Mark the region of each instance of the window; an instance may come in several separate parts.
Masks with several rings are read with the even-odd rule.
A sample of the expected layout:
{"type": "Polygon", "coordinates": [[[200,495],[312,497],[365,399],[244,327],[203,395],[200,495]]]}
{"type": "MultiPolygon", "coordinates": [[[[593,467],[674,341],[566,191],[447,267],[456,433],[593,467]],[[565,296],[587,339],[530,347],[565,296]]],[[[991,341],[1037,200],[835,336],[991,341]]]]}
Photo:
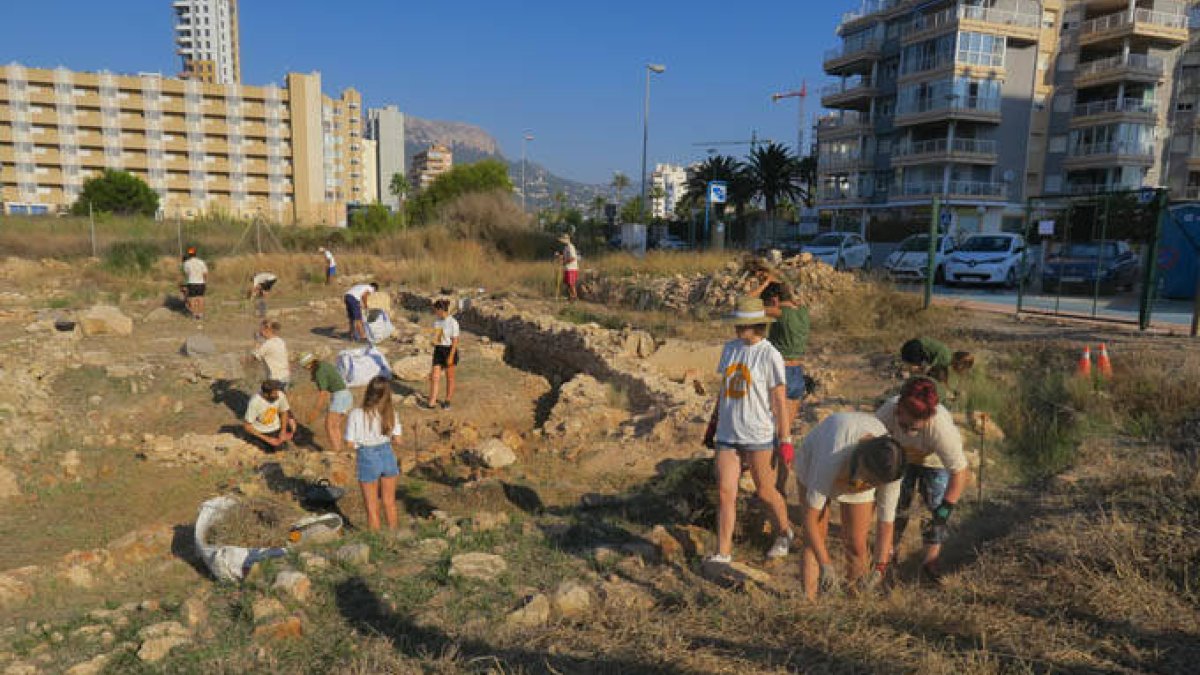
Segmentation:
{"type": "Polygon", "coordinates": [[[1049,141],[1048,152],[1053,153],[1065,153],[1067,144],[1067,135],[1056,135],[1051,137],[1049,141]]]}
{"type": "Polygon", "coordinates": [[[1064,113],[1071,112],[1072,106],[1071,96],[1068,94],[1059,94],[1055,96],[1053,103],[1053,110],[1057,113],[1064,113]]]}
{"type": "Polygon", "coordinates": [[[1062,177],[1060,173],[1046,176],[1045,185],[1045,192],[1048,194],[1059,194],[1062,190],[1062,177]]]}
{"type": "Polygon", "coordinates": [[[1003,66],[1005,53],[1006,41],[1004,37],[995,35],[963,31],[958,34],[958,62],[983,66],[1003,66]]]}

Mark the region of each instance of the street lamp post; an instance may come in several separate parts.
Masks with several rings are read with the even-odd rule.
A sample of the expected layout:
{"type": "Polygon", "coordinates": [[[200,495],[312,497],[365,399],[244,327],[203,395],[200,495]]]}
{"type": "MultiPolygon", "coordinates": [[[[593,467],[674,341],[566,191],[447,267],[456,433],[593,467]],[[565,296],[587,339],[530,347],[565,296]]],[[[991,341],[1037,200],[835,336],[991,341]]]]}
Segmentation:
{"type": "Polygon", "coordinates": [[[647,162],[648,128],[650,85],[650,77],[652,73],[657,74],[662,74],[666,69],[665,65],[659,64],[647,64],[645,75],[644,118],[642,155],[641,168],[641,180],[640,187],[641,206],[644,212],[646,208],[646,172],[647,162]]]}
{"type": "Polygon", "coordinates": [[[534,140],[534,136],[527,131],[523,133],[522,142],[521,179],[521,200],[522,212],[526,211],[526,145],[528,141],[534,140]]]}

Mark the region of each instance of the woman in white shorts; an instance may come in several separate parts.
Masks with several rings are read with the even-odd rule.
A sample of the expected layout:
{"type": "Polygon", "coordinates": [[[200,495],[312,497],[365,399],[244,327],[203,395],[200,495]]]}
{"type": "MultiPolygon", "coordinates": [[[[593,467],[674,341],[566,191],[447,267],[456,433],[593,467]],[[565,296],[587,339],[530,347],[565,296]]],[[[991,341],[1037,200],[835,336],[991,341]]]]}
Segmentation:
{"type": "Polygon", "coordinates": [[[895,519],[895,500],[886,498],[885,493],[898,492],[905,465],[903,449],[887,433],[886,427],[871,413],[845,412],[830,415],[807,434],[797,454],[794,468],[804,509],[802,524],[804,532],[803,582],[806,595],[810,598],[835,591],[840,584],[826,545],[831,499],[841,504],[841,520],[849,567],[846,577],[852,582],[865,576],[869,559],[867,539],[872,510],[878,495],[880,506],[876,539],[877,558],[882,566],[866,577],[866,585],[873,586],[879,583],[891,549],[892,525],[895,519]]]}

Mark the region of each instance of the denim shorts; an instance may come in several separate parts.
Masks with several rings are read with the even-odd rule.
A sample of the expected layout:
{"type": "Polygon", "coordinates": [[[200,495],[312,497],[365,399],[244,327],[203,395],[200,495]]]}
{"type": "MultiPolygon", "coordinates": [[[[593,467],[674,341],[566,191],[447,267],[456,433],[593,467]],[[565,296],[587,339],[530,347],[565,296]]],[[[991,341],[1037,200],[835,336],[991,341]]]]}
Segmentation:
{"type": "Polygon", "coordinates": [[[396,458],[390,443],[384,443],[376,446],[361,446],[356,450],[357,468],[357,478],[360,483],[373,483],[382,477],[392,477],[400,474],[396,458]]]}
{"type": "Polygon", "coordinates": [[[353,406],[354,402],[353,396],[348,389],[343,389],[332,393],[329,407],[329,411],[333,413],[342,414],[348,413],[353,406]]]}
{"type": "Polygon", "coordinates": [[[758,452],[765,451],[771,451],[775,449],[776,445],[773,441],[770,443],[733,443],[716,441],[715,446],[716,451],[758,452]]]}
{"type": "Polygon", "coordinates": [[[793,366],[785,366],[786,386],[786,395],[789,400],[802,400],[806,394],[805,373],[802,365],[795,365],[793,366]]]}
{"type": "Polygon", "coordinates": [[[344,296],[344,302],[346,309],[348,321],[360,321],[364,320],[363,313],[362,303],[354,296],[348,294],[344,296]]]}

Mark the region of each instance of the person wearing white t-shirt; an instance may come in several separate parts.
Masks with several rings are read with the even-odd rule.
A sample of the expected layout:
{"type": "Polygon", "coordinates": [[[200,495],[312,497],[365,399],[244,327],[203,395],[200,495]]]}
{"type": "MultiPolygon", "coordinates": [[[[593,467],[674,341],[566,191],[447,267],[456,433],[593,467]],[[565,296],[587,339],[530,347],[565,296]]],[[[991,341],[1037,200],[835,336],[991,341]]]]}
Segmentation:
{"type": "Polygon", "coordinates": [[[564,234],[558,238],[559,243],[564,244],[561,252],[556,253],[556,257],[560,260],[563,271],[563,281],[567,289],[568,300],[572,302],[578,299],[577,288],[579,269],[579,259],[577,250],[569,236],[564,234]]]}
{"type": "Polygon", "coordinates": [[[767,327],[774,320],[766,315],[762,301],[757,298],[744,298],[738,301],[736,311],[726,319],[735,327],[737,338],[725,344],[717,371],[722,380],[716,404],[704,441],[706,446],[714,449],[719,501],[717,525],[717,553],[707,560],[712,563],[729,563],[732,559],[732,545],[739,482],[743,463],[748,464],[758,497],[767,507],[777,539],[767,554],[768,558],[781,558],[787,555],[794,535],[787,513],[786,502],[776,487],[776,473],[772,460],[777,449],[785,462],[790,463],[794,453],[790,431],[784,427],[786,398],[784,361],[778,350],[765,339],[767,327]]]}
{"type": "Polygon", "coordinates": [[[281,324],[276,321],[262,321],[257,336],[263,341],[252,353],[253,357],[262,363],[266,370],[266,379],[278,381],[286,387],[290,382],[290,371],[288,351],[285,343],[280,336],[281,324]]]}
{"type": "Polygon", "coordinates": [[[834,591],[839,584],[826,543],[832,500],[840,503],[842,531],[849,566],[846,575],[851,582],[864,578],[869,560],[867,540],[873,505],[879,503],[875,552],[884,565],[872,571],[865,585],[872,587],[880,584],[891,547],[892,525],[895,518],[895,501],[888,498],[897,491],[904,466],[903,451],[897,442],[887,435],[886,427],[871,413],[844,412],[833,414],[823,420],[806,435],[796,455],[794,467],[803,509],[802,521],[804,544],[802,571],[804,591],[809,598],[834,591]]]}
{"type": "Polygon", "coordinates": [[[455,372],[459,359],[459,344],[460,328],[456,319],[449,313],[450,301],[446,299],[438,299],[433,306],[436,318],[434,325],[434,348],[432,366],[430,376],[430,387],[428,407],[432,409],[437,406],[441,373],[445,372],[446,382],[446,395],[440,407],[449,410],[455,393],[456,381],[455,372]]]}
{"type": "Polygon", "coordinates": [[[390,382],[387,377],[377,376],[367,384],[362,407],[351,410],[348,416],[344,438],[356,452],[357,477],[363,494],[369,529],[380,530],[380,504],[390,530],[397,527],[398,517],[395,499],[396,481],[399,470],[392,443],[400,439],[402,428],[392,403],[390,382]]]}
{"type": "Polygon", "coordinates": [[[290,413],[290,405],[284,392],[282,383],[272,380],[262,382],[260,392],[250,398],[244,417],[243,429],[249,435],[273,448],[284,447],[293,437],[297,427],[295,419],[290,413]]]}
{"type": "Polygon", "coordinates": [[[278,276],[271,272],[259,272],[252,277],[252,282],[247,297],[254,301],[256,314],[260,318],[265,318],[267,314],[267,306],[266,299],[272,289],[278,280],[278,276]]]}
{"type": "Polygon", "coordinates": [[[317,251],[323,255],[325,266],[325,284],[328,285],[337,273],[337,264],[334,256],[330,250],[324,247],[320,247],[317,251]]]}
{"type": "Polygon", "coordinates": [[[888,400],[877,410],[876,415],[904,450],[908,464],[900,487],[893,496],[898,507],[893,547],[898,547],[909,517],[909,510],[914,494],[918,492],[932,517],[922,530],[925,553],[921,570],[935,582],[941,574],[938,564],[941,549],[949,534],[948,520],[968,481],[968,465],[963,449],[962,438],[950,412],[939,402],[938,387],[935,381],[926,377],[914,377],[904,383],[899,395],[888,400]]]}
{"type": "Polygon", "coordinates": [[[182,266],[185,282],[184,288],[185,298],[185,304],[190,314],[198,320],[203,319],[205,308],[205,300],[207,276],[209,271],[205,262],[198,257],[196,248],[190,246],[186,252],[182,266]]]}
{"type": "Polygon", "coordinates": [[[343,297],[349,323],[351,340],[366,340],[367,336],[364,321],[364,313],[370,295],[379,289],[378,283],[373,282],[369,284],[357,284],[348,289],[343,297]]]}

